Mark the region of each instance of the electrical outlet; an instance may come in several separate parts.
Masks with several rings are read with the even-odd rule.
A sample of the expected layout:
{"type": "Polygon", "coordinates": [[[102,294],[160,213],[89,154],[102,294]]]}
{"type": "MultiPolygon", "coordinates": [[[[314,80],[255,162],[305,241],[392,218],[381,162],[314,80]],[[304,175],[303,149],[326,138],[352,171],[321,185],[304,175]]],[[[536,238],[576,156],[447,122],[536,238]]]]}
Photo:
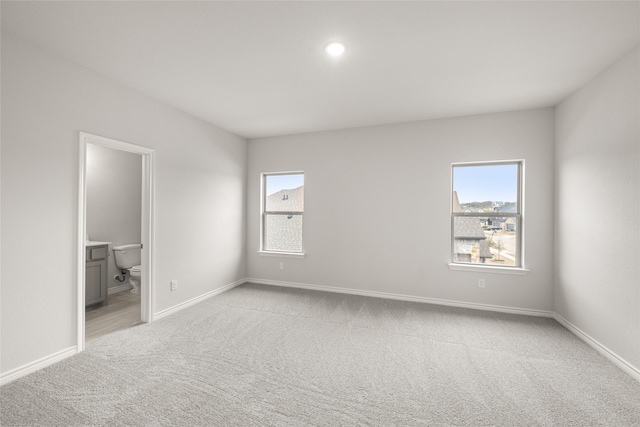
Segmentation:
{"type": "Polygon", "coordinates": [[[478,279],[478,287],[481,288],[485,288],[485,279],[478,279]]]}
{"type": "Polygon", "coordinates": [[[284,263],[282,262],[279,263],[279,268],[280,270],[284,270],[284,263]]]}
{"type": "Polygon", "coordinates": [[[177,290],[178,286],[178,281],[176,280],[172,280],[170,283],[171,287],[171,291],[173,291],[177,290]]]}

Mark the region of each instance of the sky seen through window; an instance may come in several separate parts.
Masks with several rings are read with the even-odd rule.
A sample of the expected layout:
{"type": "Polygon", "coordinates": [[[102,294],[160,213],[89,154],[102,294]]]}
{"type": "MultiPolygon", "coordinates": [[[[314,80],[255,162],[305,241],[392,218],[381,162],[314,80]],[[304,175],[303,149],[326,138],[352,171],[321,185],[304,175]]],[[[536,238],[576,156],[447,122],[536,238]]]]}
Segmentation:
{"type": "Polygon", "coordinates": [[[304,174],[288,174],[286,175],[268,175],[266,178],[266,195],[268,196],[282,190],[291,190],[299,187],[304,185],[304,174]]]}
{"type": "Polygon", "coordinates": [[[453,188],[457,193],[460,204],[475,202],[483,202],[487,201],[500,202],[517,202],[517,164],[508,164],[506,165],[497,165],[465,166],[455,165],[453,169],[453,188]]]}

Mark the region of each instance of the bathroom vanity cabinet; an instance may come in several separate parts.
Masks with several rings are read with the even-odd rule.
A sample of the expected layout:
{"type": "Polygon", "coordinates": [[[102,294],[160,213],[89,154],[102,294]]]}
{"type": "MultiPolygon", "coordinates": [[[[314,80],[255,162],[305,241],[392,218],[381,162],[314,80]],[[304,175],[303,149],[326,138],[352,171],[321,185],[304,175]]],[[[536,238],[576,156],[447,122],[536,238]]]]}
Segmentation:
{"type": "Polygon", "coordinates": [[[109,249],[108,243],[102,242],[102,244],[92,244],[88,243],[86,246],[86,259],[85,282],[85,307],[96,304],[103,304],[107,303],[107,276],[109,249]]]}

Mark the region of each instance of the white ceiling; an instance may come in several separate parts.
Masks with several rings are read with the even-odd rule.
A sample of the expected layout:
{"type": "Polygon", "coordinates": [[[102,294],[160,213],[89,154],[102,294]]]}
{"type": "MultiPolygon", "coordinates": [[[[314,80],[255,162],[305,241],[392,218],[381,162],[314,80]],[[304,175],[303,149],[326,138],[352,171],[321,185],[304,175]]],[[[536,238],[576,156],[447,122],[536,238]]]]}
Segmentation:
{"type": "Polygon", "coordinates": [[[32,42],[164,102],[246,138],[251,138],[521,109],[554,105],[640,43],[640,2],[620,2],[434,2],[304,2],[2,2],[2,30],[32,42]],[[328,58],[322,47],[331,40],[343,40],[349,48],[340,59],[328,58]]]}

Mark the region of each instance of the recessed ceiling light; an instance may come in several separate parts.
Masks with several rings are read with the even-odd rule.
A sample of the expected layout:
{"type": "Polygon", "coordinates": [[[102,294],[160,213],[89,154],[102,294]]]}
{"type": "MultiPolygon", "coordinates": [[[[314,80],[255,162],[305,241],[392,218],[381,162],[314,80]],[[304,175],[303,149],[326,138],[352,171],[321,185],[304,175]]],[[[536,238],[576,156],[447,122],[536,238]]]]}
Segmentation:
{"type": "Polygon", "coordinates": [[[324,49],[326,53],[332,56],[339,56],[343,54],[345,52],[346,48],[345,44],[340,42],[331,42],[326,45],[324,49]]]}

